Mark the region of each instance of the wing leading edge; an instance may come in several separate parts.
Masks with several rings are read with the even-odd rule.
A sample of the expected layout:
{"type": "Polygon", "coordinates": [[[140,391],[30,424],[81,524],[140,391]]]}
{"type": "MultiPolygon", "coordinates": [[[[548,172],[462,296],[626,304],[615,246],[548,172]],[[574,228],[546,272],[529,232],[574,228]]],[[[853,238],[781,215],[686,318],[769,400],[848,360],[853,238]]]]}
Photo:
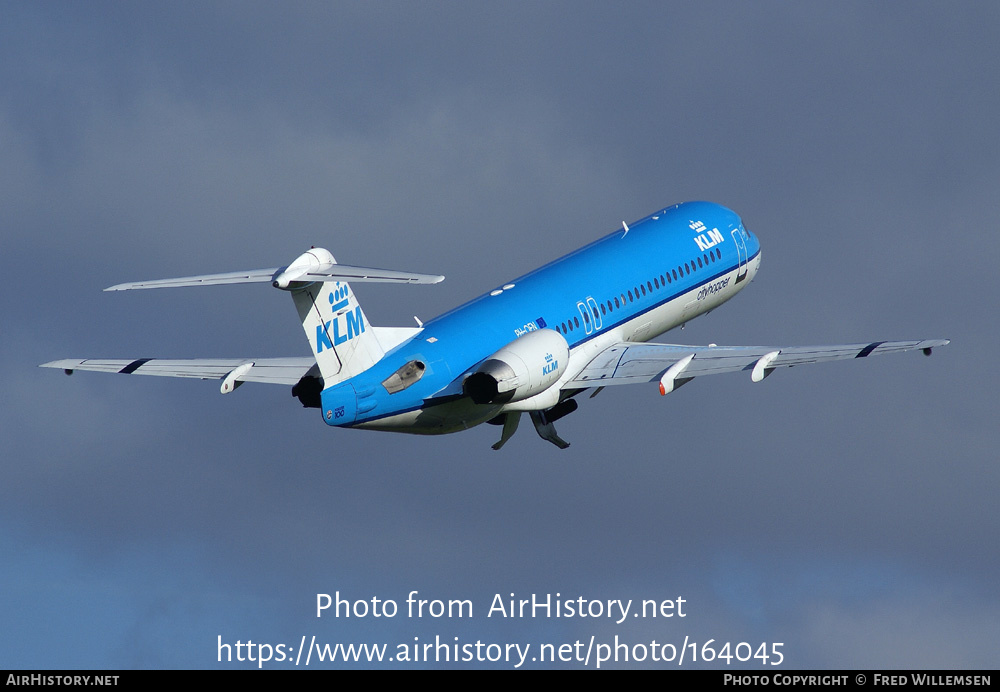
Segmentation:
{"type": "Polygon", "coordinates": [[[776,368],[855,358],[920,349],[929,356],[931,349],[949,344],[949,339],[936,340],[892,341],[840,345],[784,347],[738,346],[694,346],[648,343],[619,343],[611,346],[599,354],[573,378],[562,385],[561,389],[576,389],[589,387],[661,381],[661,393],[665,394],[694,377],[732,372],[749,371],[753,381],[760,381],[776,368]]]}

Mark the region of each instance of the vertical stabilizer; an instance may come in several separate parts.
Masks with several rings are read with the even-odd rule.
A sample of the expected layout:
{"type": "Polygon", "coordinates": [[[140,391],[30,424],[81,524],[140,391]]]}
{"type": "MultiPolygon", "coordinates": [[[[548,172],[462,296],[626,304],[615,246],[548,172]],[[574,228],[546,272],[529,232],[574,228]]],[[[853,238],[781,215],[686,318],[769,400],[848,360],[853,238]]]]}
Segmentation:
{"type": "MultiPolygon", "coordinates": [[[[346,380],[368,369],[383,357],[384,352],[362,309],[348,283],[344,281],[317,281],[298,286],[289,286],[305,333],[317,362],[326,387],[346,380]]],[[[308,252],[323,264],[335,264],[335,260],[329,252],[320,248],[316,248],[308,252]]]]}

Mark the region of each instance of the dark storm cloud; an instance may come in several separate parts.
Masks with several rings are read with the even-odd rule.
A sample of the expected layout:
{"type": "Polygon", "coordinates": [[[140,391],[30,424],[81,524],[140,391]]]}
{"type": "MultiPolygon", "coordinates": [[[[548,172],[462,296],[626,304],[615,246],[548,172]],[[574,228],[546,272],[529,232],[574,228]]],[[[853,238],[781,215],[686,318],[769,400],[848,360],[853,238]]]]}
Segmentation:
{"type": "MultiPolygon", "coordinates": [[[[11,597],[0,610],[34,646],[5,647],[11,666],[205,666],[214,663],[214,638],[297,639],[306,627],[339,639],[404,639],[449,629],[436,622],[316,622],[309,608],[317,590],[404,599],[410,588],[437,598],[471,598],[483,610],[495,592],[559,591],[599,598],[690,598],[693,613],[684,626],[643,623],[627,632],[786,641],[793,666],[988,666],[996,630],[995,496],[993,321],[996,195],[1000,166],[992,114],[997,112],[996,8],[989,4],[796,6],[527,4],[513,9],[462,5],[69,5],[13,4],[0,32],[1,237],[9,275],[3,302],[3,549],[11,597]],[[951,337],[955,342],[929,360],[912,355],[781,372],[758,386],[741,377],[706,379],[665,398],[642,386],[606,391],[559,424],[574,446],[562,453],[523,427],[501,455],[487,449],[500,432],[491,426],[439,439],[330,430],[280,388],[249,386],[222,398],[210,383],[40,372],[36,363],[60,357],[304,355],[306,347],[288,298],[260,286],[102,296],[100,288],[119,281],[281,264],[313,244],[329,247],[342,261],[445,273],[449,280],[436,287],[358,287],[366,311],[375,324],[410,324],[413,313],[424,319],[669,202],[709,198],[736,208],[763,240],[764,269],[746,294],[664,340],[694,343],[830,343],[888,338],[951,337]],[[70,632],[104,633],[105,646],[70,632]],[[40,645],[55,636],[61,655],[40,645]]],[[[455,632],[530,641],[590,636],[591,623],[477,620],[455,632]]]]}

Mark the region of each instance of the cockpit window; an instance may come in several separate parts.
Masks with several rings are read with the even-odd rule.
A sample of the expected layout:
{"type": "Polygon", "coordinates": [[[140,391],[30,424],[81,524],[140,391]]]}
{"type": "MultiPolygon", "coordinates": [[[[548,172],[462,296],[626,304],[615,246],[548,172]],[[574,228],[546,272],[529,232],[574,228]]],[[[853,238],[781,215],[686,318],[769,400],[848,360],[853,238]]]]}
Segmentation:
{"type": "Polygon", "coordinates": [[[424,363],[418,360],[413,360],[408,362],[387,378],[382,383],[389,394],[397,393],[411,386],[422,378],[426,368],[424,363]]]}

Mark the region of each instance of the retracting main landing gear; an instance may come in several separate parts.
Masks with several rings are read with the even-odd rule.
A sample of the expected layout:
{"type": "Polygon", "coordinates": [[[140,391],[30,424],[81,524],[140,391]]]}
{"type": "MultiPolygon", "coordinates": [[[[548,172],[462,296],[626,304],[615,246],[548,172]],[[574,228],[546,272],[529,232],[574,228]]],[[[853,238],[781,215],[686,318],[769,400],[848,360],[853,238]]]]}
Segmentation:
{"type": "Polygon", "coordinates": [[[492,450],[500,450],[503,446],[512,436],[516,430],[519,424],[521,412],[509,412],[496,417],[502,419],[503,430],[499,441],[492,445],[492,450]]]}
{"type": "MultiPolygon", "coordinates": [[[[529,414],[536,431],[541,438],[550,442],[561,449],[569,448],[569,443],[559,437],[553,425],[555,421],[576,410],[578,405],[574,399],[568,399],[545,411],[530,411],[529,414]]],[[[500,415],[489,422],[503,425],[501,439],[491,447],[495,450],[500,450],[516,431],[520,421],[521,411],[512,411],[500,415]]]]}
{"type": "Polygon", "coordinates": [[[544,411],[531,411],[530,416],[536,431],[541,438],[554,444],[561,449],[567,448],[569,443],[561,439],[557,434],[554,425],[547,417],[544,411]]]}

